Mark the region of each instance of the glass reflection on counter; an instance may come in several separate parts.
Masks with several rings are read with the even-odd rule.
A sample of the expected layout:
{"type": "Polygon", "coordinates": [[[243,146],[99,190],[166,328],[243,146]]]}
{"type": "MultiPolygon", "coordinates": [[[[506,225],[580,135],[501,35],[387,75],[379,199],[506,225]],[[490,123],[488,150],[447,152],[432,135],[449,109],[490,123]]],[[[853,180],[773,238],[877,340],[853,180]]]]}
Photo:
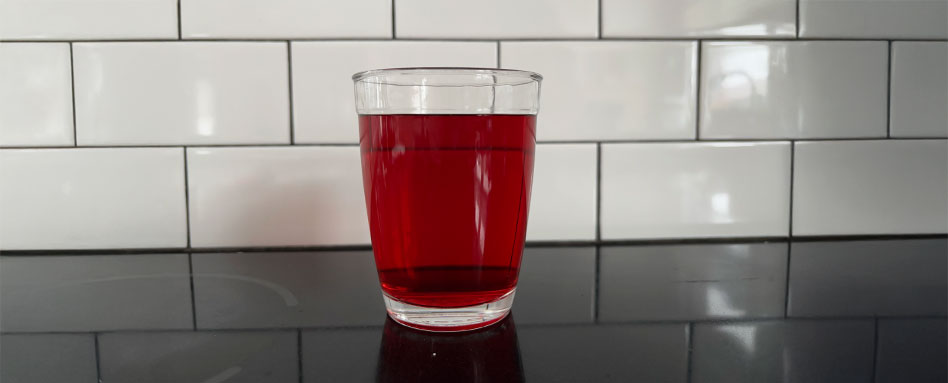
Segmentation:
{"type": "Polygon", "coordinates": [[[383,332],[378,361],[376,382],[525,382],[513,314],[496,324],[476,331],[448,333],[435,333],[416,330],[398,324],[388,317],[383,332]]]}

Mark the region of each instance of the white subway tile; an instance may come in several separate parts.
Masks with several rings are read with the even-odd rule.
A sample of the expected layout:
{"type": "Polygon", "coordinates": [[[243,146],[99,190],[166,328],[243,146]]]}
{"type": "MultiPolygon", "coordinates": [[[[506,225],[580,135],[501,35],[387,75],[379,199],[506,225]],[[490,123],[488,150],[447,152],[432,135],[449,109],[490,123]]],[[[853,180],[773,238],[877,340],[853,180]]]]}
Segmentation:
{"type": "Polygon", "coordinates": [[[181,148],[84,148],[80,149],[0,149],[0,204],[4,212],[0,215],[0,250],[35,249],[163,248],[187,246],[183,153],[181,148]]]}
{"type": "Polygon", "coordinates": [[[74,60],[77,137],[79,145],[178,145],[203,144],[289,143],[289,87],[286,43],[250,42],[148,42],[144,43],[79,43],[74,45],[74,60]]]}
{"type": "Polygon", "coordinates": [[[0,146],[60,146],[73,145],[72,95],[71,80],[70,51],[68,43],[0,43],[0,146]]]}
{"type": "Polygon", "coordinates": [[[892,68],[890,114],[890,133],[892,137],[948,137],[948,112],[945,107],[948,103],[948,42],[892,42],[892,68]]]}
{"type": "Polygon", "coordinates": [[[352,75],[359,71],[383,68],[423,66],[472,67],[494,67],[496,63],[496,42],[420,42],[416,41],[370,42],[342,42],[293,42],[292,45],[295,143],[358,143],[358,129],[357,116],[354,108],[352,75]]]}
{"type": "Polygon", "coordinates": [[[285,246],[368,244],[370,240],[362,183],[359,147],[243,147],[239,148],[188,148],[189,199],[192,247],[285,246]]]}
{"type": "Polygon", "coordinates": [[[708,42],[702,48],[700,137],[716,139],[747,138],[765,139],[776,138],[875,137],[886,137],[887,69],[887,44],[883,42],[853,41],[816,41],[812,42],[708,42]]]}
{"type": "Polygon", "coordinates": [[[697,80],[697,44],[693,42],[630,42],[501,42],[501,67],[535,71],[544,76],[537,133],[540,141],[640,139],[691,139],[695,137],[696,88],[697,80]]]}
{"type": "Polygon", "coordinates": [[[793,218],[793,235],[838,235],[948,233],[948,140],[880,140],[867,141],[797,142],[794,155],[793,218]]]}
{"type": "Polygon", "coordinates": [[[741,36],[794,38],[796,31],[796,0],[742,0],[720,1],[696,0],[602,0],[602,32],[604,37],[728,37],[741,36]]]}
{"type": "Polygon", "coordinates": [[[789,235],[790,145],[786,142],[722,143],[663,143],[603,144],[602,151],[601,231],[603,239],[679,238],[781,236],[789,235]]]}
{"type": "Polygon", "coordinates": [[[596,144],[541,144],[536,147],[535,166],[526,240],[541,241],[566,240],[595,240],[596,220],[596,144]]]}
{"type": "Polygon", "coordinates": [[[37,40],[133,39],[154,38],[177,38],[177,4],[175,0],[75,0],[71,1],[55,0],[0,0],[0,39],[37,40]]]}
{"type": "Polygon", "coordinates": [[[799,0],[800,36],[805,38],[818,37],[869,38],[948,38],[948,0],[799,0]]]}
{"type": "Polygon", "coordinates": [[[396,36],[402,38],[596,38],[598,33],[598,6],[596,0],[560,0],[556,1],[528,0],[506,1],[502,0],[460,1],[426,0],[395,0],[396,36]]]}
{"type": "Polygon", "coordinates": [[[263,2],[254,0],[181,0],[182,34],[184,38],[390,38],[392,34],[391,0],[348,0],[344,1],[322,0],[271,0],[263,2]]]}

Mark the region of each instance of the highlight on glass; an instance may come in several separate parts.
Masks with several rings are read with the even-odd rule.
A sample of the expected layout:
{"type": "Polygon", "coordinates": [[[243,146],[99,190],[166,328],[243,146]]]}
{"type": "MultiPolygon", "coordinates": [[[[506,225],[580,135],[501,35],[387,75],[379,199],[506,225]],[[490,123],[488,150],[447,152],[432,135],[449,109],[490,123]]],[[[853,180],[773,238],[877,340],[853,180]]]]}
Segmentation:
{"type": "Polygon", "coordinates": [[[532,72],[497,69],[463,68],[399,68],[360,72],[353,76],[359,125],[364,190],[375,258],[384,301],[389,315],[401,324],[428,331],[461,331],[479,328],[498,322],[509,313],[514,298],[524,244],[533,174],[536,118],[538,110],[541,75],[532,72]]]}

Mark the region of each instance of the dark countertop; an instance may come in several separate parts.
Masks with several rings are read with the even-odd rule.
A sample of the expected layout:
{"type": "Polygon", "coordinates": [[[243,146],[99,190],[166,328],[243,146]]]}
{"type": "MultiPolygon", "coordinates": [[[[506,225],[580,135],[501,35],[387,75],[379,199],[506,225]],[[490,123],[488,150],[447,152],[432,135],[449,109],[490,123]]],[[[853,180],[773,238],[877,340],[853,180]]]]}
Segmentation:
{"type": "Polygon", "coordinates": [[[549,382],[948,382],[948,246],[944,237],[925,238],[845,241],[710,243],[670,243],[630,245],[530,247],[526,250],[513,314],[496,326],[470,332],[441,334],[416,331],[386,319],[369,250],[163,253],[159,254],[4,254],[0,264],[0,383],[75,382],[549,382]]]}

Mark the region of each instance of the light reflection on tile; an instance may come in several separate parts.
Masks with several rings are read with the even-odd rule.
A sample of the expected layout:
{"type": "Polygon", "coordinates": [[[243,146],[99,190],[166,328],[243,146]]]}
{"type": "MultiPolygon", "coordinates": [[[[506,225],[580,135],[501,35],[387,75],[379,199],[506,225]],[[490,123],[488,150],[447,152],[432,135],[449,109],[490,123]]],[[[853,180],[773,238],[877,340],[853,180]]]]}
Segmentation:
{"type": "Polygon", "coordinates": [[[605,247],[601,248],[600,285],[600,321],[653,320],[691,320],[733,318],[778,317],[783,315],[786,267],[787,245],[782,243],[760,243],[756,244],[706,244],[605,247]]]}
{"type": "Polygon", "coordinates": [[[693,342],[692,367],[692,383],[718,382],[869,382],[872,378],[874,324],[872,320],[855,321],[770,321],[716,324],[696,324],[693,342]]]}

